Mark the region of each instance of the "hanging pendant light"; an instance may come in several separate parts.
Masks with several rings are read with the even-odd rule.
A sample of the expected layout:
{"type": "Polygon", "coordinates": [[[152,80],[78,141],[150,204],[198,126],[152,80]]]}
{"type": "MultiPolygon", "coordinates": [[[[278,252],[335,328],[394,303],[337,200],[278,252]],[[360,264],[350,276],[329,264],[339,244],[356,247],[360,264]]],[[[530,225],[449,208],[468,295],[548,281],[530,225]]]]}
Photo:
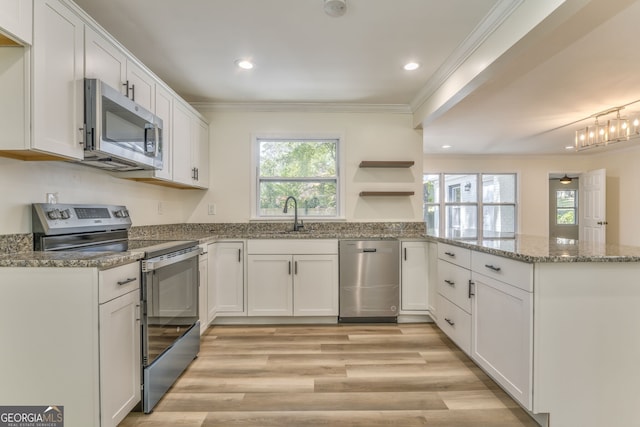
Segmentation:
{"type": "Polygon", "coordinates": [[[559,181],[562,184],[570,184],[572,182],[572,178],[568,177],[566,173],[559,181]]]}

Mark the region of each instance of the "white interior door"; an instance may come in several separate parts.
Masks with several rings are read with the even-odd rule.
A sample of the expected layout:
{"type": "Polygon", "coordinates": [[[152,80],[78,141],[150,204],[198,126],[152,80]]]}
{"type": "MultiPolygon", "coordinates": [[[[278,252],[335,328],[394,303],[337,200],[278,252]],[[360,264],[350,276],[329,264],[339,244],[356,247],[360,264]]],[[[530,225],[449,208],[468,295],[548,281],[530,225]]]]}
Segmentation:
{"type": "Polygon", "coordinates": [[[606,243],[606,169],[599,169],[584,173],[580,176],[579,185],[579,210],[580,214],[579,223],[579,240],[597,243],[606,243]]]}

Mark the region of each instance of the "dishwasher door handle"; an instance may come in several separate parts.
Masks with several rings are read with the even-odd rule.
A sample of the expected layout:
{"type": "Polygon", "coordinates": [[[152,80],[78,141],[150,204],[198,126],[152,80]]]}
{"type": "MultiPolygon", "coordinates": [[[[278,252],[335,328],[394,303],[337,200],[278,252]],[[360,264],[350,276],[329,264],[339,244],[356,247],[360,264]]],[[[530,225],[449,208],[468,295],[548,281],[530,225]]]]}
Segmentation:
{"type": "Polygon", "coordinates": [[[370,253],[377,252],[377,249],[375,248],[364,248],[363,251],[365,253],[370,253]]]}

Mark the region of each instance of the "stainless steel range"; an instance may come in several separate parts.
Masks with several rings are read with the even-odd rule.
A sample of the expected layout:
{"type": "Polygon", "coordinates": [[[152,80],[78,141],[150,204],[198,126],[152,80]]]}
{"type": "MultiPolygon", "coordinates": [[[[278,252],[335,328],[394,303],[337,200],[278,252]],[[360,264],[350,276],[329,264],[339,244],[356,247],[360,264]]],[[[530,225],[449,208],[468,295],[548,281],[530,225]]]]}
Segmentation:
{"type": "Polygon", "coordinates": [[[129,240],[128,231],[132,224],[128,211],[125,206],[113,205],[43,204],[32,204],[32,219],[34,238],[34,251],[69,251],[120,252],[131,250],[145,252],[141,264],[142,279],[141,288],[141,352],[143,397],[141,406],[144,412],[149,413],[160,399],[199,352],[198,288],[199,284],[198,256],[200,252],[197,241],[147,240],[129,240]]]}

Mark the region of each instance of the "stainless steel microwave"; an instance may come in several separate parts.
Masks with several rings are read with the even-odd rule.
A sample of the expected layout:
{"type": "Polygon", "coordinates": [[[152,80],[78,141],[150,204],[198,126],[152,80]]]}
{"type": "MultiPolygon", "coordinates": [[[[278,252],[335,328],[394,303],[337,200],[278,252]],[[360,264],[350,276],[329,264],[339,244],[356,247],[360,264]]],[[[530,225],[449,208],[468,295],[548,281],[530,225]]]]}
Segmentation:
{"type": "Polygon", "coordinates": [[[84,85],[85,103],[84,152],[84,164],[114,171],[124,171],[161,169],[163,165],[163,124],[162,120],[118,91],[97,79],[85,79],[84,85]]]}

